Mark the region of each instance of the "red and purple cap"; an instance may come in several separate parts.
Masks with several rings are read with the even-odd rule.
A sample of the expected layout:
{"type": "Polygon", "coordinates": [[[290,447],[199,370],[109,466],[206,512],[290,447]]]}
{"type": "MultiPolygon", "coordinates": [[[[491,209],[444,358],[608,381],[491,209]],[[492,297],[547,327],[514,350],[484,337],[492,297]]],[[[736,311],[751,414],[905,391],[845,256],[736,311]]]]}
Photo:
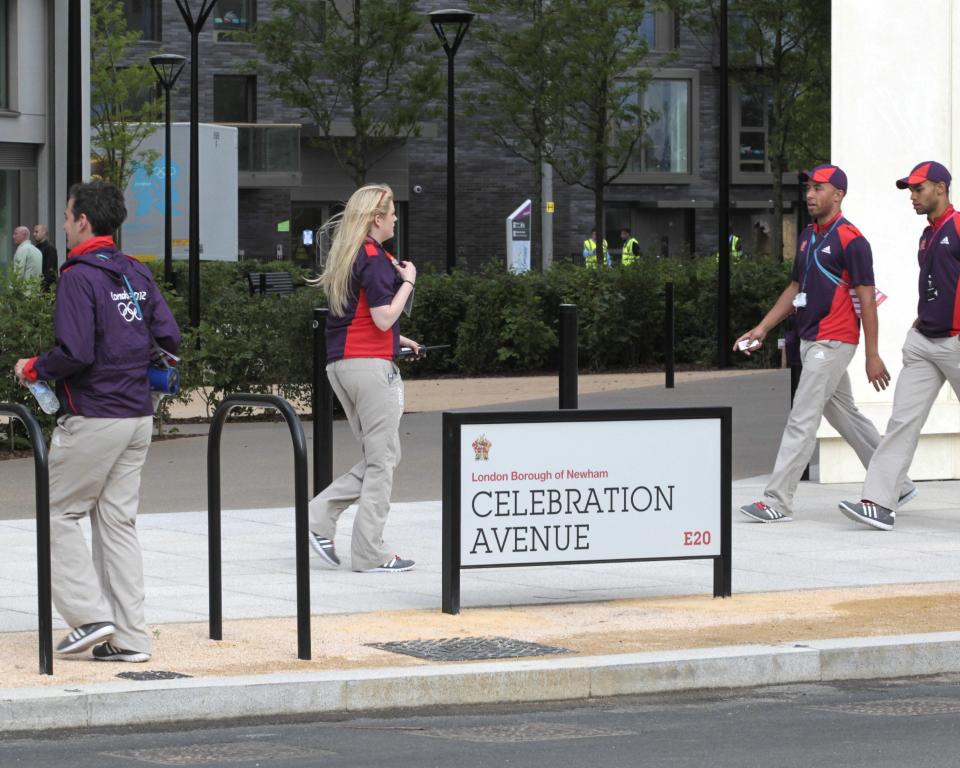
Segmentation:
{"type": "Polygon", "coordinates": [[[921,183],[925,181],[930,181],[935,183],[943,182],[949,187],[951,180],[951,175],[944,165],[933,161],[924,161],[915,166],[907,177],[897,180],[895,185],[900,189],[907,189],[912,185],[921,183]]]}
{"type": "Polygon", "coordinates": [[[801,183],[805,183],[809,180],[815,183],[829,183],[843,192],[847,192],[847,177],[844,171],[837,166],[827,164],[815,166],[812,170],[798,172],[798,178],[801,183]]]}

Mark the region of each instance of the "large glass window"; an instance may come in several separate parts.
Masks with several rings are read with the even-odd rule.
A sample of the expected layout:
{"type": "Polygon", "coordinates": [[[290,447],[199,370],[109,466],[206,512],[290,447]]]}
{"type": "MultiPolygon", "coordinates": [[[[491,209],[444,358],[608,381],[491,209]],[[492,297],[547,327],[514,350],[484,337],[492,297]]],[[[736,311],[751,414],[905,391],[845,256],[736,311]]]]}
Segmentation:
{"type": "Polygon", "coordinates": [[[252,76],[214,75],[214,122],[237,123],[256,123],[256,78],[252,76]]]}
{"type": "Polygon", "coordinates": [[[740,174],[760,174],[769,172],[768,151],[768,133],[770,109],[770,100],[762,89],[741,87],[734,91],[733,106],[734,135],[737,142],[736,170],[740,174]]]}
{"type": "Polygon", "coordinates": [[[161,0],[124,0],[124,9],[128,30],[142,32],[142,40],[158,41],[162,40],[161,27],[161,0]]]}
{"type": "Polygon", "coordinates": [[[251,31],[256,20],[256,0],[217,0],[212,16],[213,24],[217,40],[231,40],[231,33],[251,31]]]}
{"type": "Polygon", "coordinates": [[[7,6],[8,0],[0,0],[0,108],[6,108],[8,105],[8,71],[9,31],[7,6]]]}
{"type": "Polygon", "coordinates": [[[688,174],[692,173],[691,160],[691,94],[692,82],[688,79],[656,79],[651,81],[641,96],[643,108],[652,111],[656,116],[648,126],[639,151],[634,154],[630,170],[637,173],[688,174]]]}

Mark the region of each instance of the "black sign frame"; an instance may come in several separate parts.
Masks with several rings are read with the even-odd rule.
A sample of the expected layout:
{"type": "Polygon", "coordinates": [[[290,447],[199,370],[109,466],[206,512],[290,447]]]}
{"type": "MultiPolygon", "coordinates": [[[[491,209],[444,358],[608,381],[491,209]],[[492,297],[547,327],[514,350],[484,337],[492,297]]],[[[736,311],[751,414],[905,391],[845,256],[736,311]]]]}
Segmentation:
{"type": "Polygon", "coordinates": [[[442,413],[442,612],[457,615],[460,610],[460,571],[464,569],[503,567],[527,567],[618,562],[641,562],[667,560],[713,560],[713,597],[729,597],[732,593],[732,409],[728,407],[697,407],[691,408],[641,409],[565,410],[500,412],[456,411],[442,413]],[[524,563],[463,566],[461,562],[461,513],[460,498],[461,454],[461,428],[476,424],[516,424],[531,423],[688,420],[711,420],[720,420],[720,554],[616,559],[600,559],[539,563],[524,563]]]}

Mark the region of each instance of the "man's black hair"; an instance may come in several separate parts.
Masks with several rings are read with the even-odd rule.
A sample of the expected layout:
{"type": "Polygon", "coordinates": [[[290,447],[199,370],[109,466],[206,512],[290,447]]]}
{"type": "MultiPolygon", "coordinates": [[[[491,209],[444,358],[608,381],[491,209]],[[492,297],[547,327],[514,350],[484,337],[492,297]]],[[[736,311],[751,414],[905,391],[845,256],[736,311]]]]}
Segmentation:
{"type": "Polygon", "coordinates": [[[77,183],[71,186],[68,197],[73,200],[72,210],[75,221],[81,214],[85,214],[90,223],[94,236],[113,236],[128,216],[123,195],[116,186],[107,182],[95,181],[87,183],[77,183]]]}

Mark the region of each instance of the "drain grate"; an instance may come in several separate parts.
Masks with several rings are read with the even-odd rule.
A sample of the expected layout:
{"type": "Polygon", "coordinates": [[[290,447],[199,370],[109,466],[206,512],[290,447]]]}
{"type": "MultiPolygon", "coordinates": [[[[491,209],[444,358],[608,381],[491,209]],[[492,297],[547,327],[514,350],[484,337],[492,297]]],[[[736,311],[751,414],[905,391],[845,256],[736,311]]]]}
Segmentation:
{"type": "Polygon", "coordinates": [[[501,637],[468,637],[427,640],[399,641],[367,644],[368,646],[391,652],[427,660],[446,661],[482,660],[552,655],[572,652],[567,649],[501,637]]]}
{"type": "Polygon", "coordinates": [[[191,675],[184,674],[170,671],[156,670],[146,670],[144,671],[139,671],[119,672],[116,676],[123,679],[138,681],[166,680],[186,678],[191,678],[191,675]]]}
{"type": "Polygon", "coordinates": [[[283,760],[304,759],[311,759],[310,765],[315,765],[312,759],[322,756],[333,756],[333,752],[316,749],[308,750],[289,745],[277,743],[260,743],[234,742],[170,747],[144,748],[101,753],[104,757],[114,757],[123,760],[159,765],[180,766],[197,766],[219,764],[232,764],[245,762],[272,763],[283,760]]]}
{"type": "Polygon", "coordinates": [[[482,743],[511,743],[538,742],[573,739],[594,738],[604,738],[635,735],[636,731],[605,728],[589,727],[556,723],[525,723],[517,725],[490,726],[471,728],[426,729],[414,733],[425,737],[482,743]]]}
{"type": "Polygon", "coordinates": [[[922,698],[896,700],[894,701],[879,700],[846,704],[828,705],[816,707],[818,709],[849,714],[873,716],[924,716],[960,713],[960,701],[950,699],[922,698]]]}

